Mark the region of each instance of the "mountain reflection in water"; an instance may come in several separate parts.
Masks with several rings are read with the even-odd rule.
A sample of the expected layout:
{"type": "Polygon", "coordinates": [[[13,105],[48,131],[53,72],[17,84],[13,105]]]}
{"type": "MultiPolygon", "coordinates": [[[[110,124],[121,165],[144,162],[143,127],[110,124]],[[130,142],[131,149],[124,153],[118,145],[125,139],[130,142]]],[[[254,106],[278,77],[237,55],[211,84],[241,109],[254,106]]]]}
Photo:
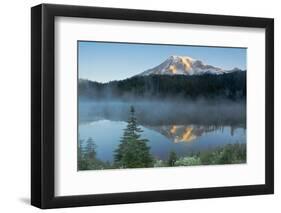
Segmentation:
{"type": "MultiPolygon", "coordinates": [[[[189,113],[182,109],[168,112],[165,108],[155,110],[155,106],[150,106],[151,111],[147,112],[148,104],[143,108],[136,104],[136,117],[143,131],[142,137],[149,140],[148,145],[153,156],[156,159],[166,160],[172,150],[179,156],[186,156],[191,153],[195,153],[207,150],[212,150],[227,144],[242,143],[246,143],[246,112],[244,104],[235,104],[228,107],[223,111],[221,106],[217,107],[218,111],[216,111],[214,106],[202,108],[202,106],[195,108],[188,106],[183,108],[191,110],[189,113]]],[[[80,102],[79,111],[79,134],[80,138],[85,140],[91,136],[97,146],[97,156],[101,161],[113,162],[114,151],[117,147],[119,143],[127,124],[127,113],[125,113],[128,109],[129,104],[125,105],[104,106],[103,104],[91,105],[84,106],[80,102]]]]}
{"type": "MultiPolygon", "coordinates": [[[[177,143],[188,143],[193,141],[199,137],[203,135],[202,134],[219,130],[221,131],[225,130],[223,126],[208,126],[188,125],[171,125],[171,126],[151,127],[147,127],[154,130],[160,133],[171,140],[172,142],[177,143]]],[[[230,126],[230,134],[233,136],[235,130],[235,126],[230,126]]]]}

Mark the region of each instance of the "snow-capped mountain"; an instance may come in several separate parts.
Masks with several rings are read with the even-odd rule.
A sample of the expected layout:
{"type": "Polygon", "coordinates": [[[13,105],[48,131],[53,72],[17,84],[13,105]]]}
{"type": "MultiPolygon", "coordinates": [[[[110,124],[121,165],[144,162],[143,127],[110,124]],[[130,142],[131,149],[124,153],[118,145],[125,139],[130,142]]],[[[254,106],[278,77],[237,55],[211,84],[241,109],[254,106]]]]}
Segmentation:
{"type": "Polygon", "coordinates": [[[241,71],[240,69],[236,68],[235,68],[231,70],[225,70],[221,68],[210,65],[204,64],[201,60],[197,60],[187,56],[171,56],[159,65],[151,69],[145,71],[139,74],[140,76],[155,75],[195,75],[212,74],[216,74],[216,75],[233,72],[236,71],[241,71]]]}

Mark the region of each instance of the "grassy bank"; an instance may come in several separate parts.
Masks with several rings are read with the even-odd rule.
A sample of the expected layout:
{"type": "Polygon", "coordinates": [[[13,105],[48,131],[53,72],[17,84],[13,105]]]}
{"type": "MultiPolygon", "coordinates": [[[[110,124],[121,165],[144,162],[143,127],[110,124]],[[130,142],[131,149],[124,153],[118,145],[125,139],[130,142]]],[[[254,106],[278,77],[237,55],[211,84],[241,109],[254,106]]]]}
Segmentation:
{"type": "MultiPolygon", "coordinates": [[[[238,164],[246,163],[246,144],[240,144],[229,144],[222,147],[218,147],[214,150],[209,150],[201,152],[191,154],[183,157],[179,157],[173,152],[170,153],[167,160],[161,160],[153,159],[153,165],[146,168],[157,167],[170,167],[185,166],[208,165],[238,164]]],[[[78,160],[78,170],[91,170],[114,169],[119,169],[124,168],[114,163],[106,162],[101,161],[95,158],[89,158],[85,155],[80,157],[78,160]]]]}
{"type": "Polygon", "coordinates": [[[183,157],[177,157],[170,153],[169,159],[166,161],[160,160],[156,160],[154,166],[157,167],[180,166],[184,166],[207,165],[214,165],[231,164],[235,164],[246,163],[246,144],[229,144],[222,147],[218,147],[217,149],[209,151],[198,152],[198,153],[183,157]]]}

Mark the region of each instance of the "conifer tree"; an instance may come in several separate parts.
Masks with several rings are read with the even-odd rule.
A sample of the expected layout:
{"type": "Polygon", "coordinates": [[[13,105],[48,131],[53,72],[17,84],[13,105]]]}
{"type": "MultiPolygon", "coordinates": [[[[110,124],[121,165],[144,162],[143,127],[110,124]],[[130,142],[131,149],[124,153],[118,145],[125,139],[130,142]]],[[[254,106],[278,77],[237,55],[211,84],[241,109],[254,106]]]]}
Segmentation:
{"type": "Polygon", "coordinates": [[[118,147],[115,151],[115,162],[119,167],[126,168],[136,168],[151,167],[152,165],[153,160],[151,155],[150,154],[150,147],[145,144],[149,141],[146,139],[142,139],[141,136],[142,129],[138,126],[137,121],[135,114],[135,110],[133,106],[131,106],[130,111],[130,116],[128,120],[126,129],[125,129],[120,141],[121,142],[118,147]]]}
{"type": "Polygon", "coordinates": [[[80,136],[78,140],[77,154],[78,166],[78,170],[87,170],[89,166],[89,164],[86,158],[85,154],[85,150],[82,145],[84,141],[85,140],[80,139],[80,136]]]}
{"type": "Polygon", "coordinates": [[[86,148],[86,153],[87,159],[91,160],[95,159],[96,155],[96,145],[91,137],[89,139],[88,137],[86,148]]]}
{"type": "Polygon", "coordinates": [[[177,156],[175,152],[173,151],[171,151],[169,155],[168,161],[168,165],[171,166],[175,166],[175,162],[177,161],[177,156]]]}

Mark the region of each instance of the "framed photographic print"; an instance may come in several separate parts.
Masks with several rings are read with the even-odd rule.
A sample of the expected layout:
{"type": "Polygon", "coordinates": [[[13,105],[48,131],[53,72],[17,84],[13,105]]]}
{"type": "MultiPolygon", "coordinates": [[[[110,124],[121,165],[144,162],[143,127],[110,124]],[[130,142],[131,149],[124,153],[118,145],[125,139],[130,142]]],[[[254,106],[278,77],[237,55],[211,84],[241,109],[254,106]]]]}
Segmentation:
{"type": "Polygon", "coordinates": [[[261,18],[137,10],[43,4],[31,8],[31,21],[32,57],[31,70],[32,82],[31,199],[32,205],[42,208],[51,208],[145,202],[267,194],[272,194],[274,190],[274,79],[274,20],[269,18],[261,18]]]}

